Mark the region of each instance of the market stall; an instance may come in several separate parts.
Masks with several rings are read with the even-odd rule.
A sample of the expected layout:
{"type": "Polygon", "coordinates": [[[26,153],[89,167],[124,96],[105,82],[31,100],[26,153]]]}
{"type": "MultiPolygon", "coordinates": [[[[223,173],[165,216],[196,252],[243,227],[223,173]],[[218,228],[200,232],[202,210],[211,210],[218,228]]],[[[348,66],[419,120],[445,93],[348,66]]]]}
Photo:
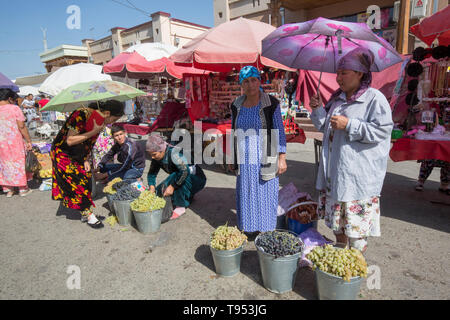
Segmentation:
{"type": "Polygon", "coordinates": [[[119,123],[130,133],[141,135],[147,135],[155,131],[161,132],[165,134],[171,131],[180,124],[187,122],[182,119],[188,119],[188,114],[184,104],[184,96],[181,92],[183,88],[181,81],[183,74],[187,72],[200,75],[209,73],[202,70],[188,67],[176,66],[173,61],[167,59],[168,54],[173,53],[172,48],[163,48],[159,45],[155,45],[154,47],[149,48],[142,45],[131,48],[125,52],[120,54],[103,67],[104,72],[112,75],[122,77],[126,82],[135,81],[135,86],[148,94],[146,96],[138,97],[134,102],[135,110],[133,119],[127,123],[119,123]],[[155,60],[148,59],[158,58],[155,60]]]}
{"type": "Polygon", "coordinates": [[[450,99],[449,90],[450,70],[449,49],[443,45],[427,49],[420,47],[414,50],[412,57],[403,65],[403,73],[397,84],[391,103],[395,125],[393,132],[393,146],[390,152],[390,156],[393,161],[420,160],[433,160],[450,161],[450,109],[449,105],[450,99]]]}

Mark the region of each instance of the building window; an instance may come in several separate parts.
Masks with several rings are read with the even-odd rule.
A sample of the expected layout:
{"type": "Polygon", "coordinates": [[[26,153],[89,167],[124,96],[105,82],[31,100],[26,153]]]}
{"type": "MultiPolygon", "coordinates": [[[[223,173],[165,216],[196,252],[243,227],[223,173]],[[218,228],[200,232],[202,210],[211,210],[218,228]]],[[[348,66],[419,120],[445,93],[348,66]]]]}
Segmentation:
{"type": "Polygon", "coordinates": [[[257,6],[256,5],[260,6],[260,0],[253,0],[253,7],[257,6]]]}
{"type": "Polygon", "coordinates": [[[221,17],[222,19],[223,14],[224,13],[220,12],[218,14],[220,19],[221,17]]]}

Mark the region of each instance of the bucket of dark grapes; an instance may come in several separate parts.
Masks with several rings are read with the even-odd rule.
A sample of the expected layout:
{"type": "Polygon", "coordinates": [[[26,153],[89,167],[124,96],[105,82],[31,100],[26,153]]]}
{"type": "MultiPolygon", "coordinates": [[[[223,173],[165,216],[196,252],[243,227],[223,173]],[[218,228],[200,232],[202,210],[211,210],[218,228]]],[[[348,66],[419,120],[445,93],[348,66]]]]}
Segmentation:
{"type": "Polygon", "coordinates": [[[315,271],[315,275],[318,297],[321,300],[355,300],[360,291],[362,279],[367,276],[367,264],[361,252],[356,249],[346,249],[325,245],[327,246],[314,248],[306,257],[313,263],[313,268],[315,271]]]}
{"type": "Polygon", "coordinates": [[[123,185],[121,181],[112,187],[122,184],[116,188],[117,191],[112,197],[114,209],[119,222],[119,225],[123,226],[127,226],[131,225],[133,217],[131,206],[131,202],[138,198],[140,196],[140,192],[135,188],[124,181],[123,185]]]}
{"type": "Polygon", "coordinates": [[[298,235],[293,232],[286,230],[276,230],[260,233],[256,238],[254,242],[257,250],[264,287],[270,291],[276,293],[283,293],[291,291],[293,289],[298,268],[299,261],[304,248],[304,245],[298,235]]]}

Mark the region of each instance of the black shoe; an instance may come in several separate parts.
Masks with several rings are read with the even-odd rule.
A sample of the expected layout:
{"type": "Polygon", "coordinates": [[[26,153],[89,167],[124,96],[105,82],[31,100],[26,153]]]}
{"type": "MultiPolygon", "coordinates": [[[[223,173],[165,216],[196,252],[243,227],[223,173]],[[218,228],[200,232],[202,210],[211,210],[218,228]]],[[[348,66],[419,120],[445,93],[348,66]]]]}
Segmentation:
{"type": "Polygon", "coordinates": [[[259,234],[261,232],[257,231],[255,232],[244,232],[244,233],[247,237],[248,241],[254,241],[259,234]]]}
{"type": "Polygon", "coordinates": [[[104,225],[101,221],[97,221],[97,222],[93,224],[87,223],[87,226],[88,224],[91,228],[98,229],[103,228],[104,226],[104,225]]]}

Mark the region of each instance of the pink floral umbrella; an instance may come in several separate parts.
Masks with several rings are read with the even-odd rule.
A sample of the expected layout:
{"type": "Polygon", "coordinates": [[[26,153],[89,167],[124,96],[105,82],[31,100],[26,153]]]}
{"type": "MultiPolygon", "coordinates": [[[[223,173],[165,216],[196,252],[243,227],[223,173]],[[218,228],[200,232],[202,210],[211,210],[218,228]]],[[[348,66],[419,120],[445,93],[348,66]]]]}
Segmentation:
{"type": "Polygon", "coordinates": [[[278,28],[262,40],[262,56],[270,59],[292,68],[318,71],[332,73],[336,73],[337,69],[337,63],[341,57],[357,47],[363,47],[371,51],[374,55],[375,59],[371,71],[381,71],[386,68],[402,61],[402,58],[388,42],[371,31],[369,27],[363,23],[356,23],[337,21],[318,17],[320,18],[305,22],[284,25],[278,28]]]}

